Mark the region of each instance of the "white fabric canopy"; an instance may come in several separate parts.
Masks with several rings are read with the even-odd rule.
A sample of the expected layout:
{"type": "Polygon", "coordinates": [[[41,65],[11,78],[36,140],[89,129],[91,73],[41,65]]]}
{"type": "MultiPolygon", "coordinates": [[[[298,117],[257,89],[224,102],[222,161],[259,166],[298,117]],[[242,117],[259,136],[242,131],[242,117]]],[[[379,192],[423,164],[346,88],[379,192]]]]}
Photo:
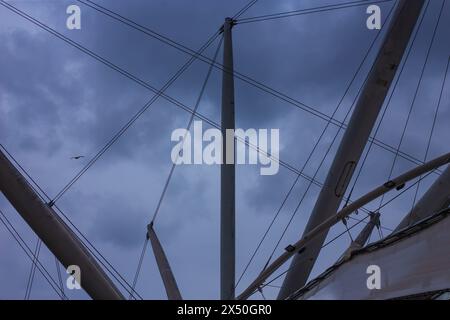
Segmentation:
{"type": "Polygon", "coordinates": [[[394,234],[379,242],[360,250],[344,261],[336,264],[293,296],[298,299],[386,299],[403,297],[416,294],[450,288],[450,216],[450,211],[446,210],[407,229],[394,234]],[[381,288],[369,290],[367,286],[367,279],[371,276],[366,272],[369,265],[379,266],[380,270],[381,288]]]}

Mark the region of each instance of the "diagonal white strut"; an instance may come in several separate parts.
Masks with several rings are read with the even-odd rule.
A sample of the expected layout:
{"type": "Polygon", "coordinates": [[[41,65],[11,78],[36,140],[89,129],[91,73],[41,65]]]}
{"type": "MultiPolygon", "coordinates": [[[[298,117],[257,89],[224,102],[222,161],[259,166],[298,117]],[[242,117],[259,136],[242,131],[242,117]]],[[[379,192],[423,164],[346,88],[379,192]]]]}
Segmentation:
{"type": "Polygon", "coordinates": [[[450,165],[446,169],[432,185],[403,220],[399,224],[395,231],[405,228],[446,208],[450,205],[450,165]]]}
{"type": "Polygon", "coordinates": [[[360,249],[365,245],[369,238],[372,232],[375,227],[379,228],[380,226],[380,214],[379,212],[375,212],[370,214],[370,220],[363,229],[353,241],[344,253],[341,258],[345,258],[352,254],[353,251],[360,249]]]}
{"type": "Polygon", "coordinates": [[[50,206],[41,200],[18,170],[14,167],[7,157],[0,150],[0,190],[26,222],[48,248],[57,258],[66,269],[70,265],[77,265],[80,269],[81,286],[93,299],[108,300],[121,300],[125,298],[108,277],[92,255],[87,250],[80,240],[50,206]]]}
{"type": "Polygon", "coordinates": [[[167,296],[169,300],[183,300],[177,284],[169,263],[161,244],[153,228],[153,224],[149,224],[147,228],[148,230],[147,236],[151,243],[152,247],[161,277],[163,281],[167,296]]]}
{"type": "MultiPolygon", "coordinates": [[[[342,199],[366,144],[402,58],[425,1],[423,0],[400,0],[395,10],[381,49],[371,70],[367,81],[358,100],[346,131],[343,137],[320,194],[304,231],[307,234],[327,219],[336,214],[342,199]]],[[[291,267],[285,278],[281,289],[278,298],[283,299],[287,297],[305,284],[308,278],[328,233],[328,229],[324,229],[304,250],[301,255],[295,255],[291,263],[291,267]]]]}

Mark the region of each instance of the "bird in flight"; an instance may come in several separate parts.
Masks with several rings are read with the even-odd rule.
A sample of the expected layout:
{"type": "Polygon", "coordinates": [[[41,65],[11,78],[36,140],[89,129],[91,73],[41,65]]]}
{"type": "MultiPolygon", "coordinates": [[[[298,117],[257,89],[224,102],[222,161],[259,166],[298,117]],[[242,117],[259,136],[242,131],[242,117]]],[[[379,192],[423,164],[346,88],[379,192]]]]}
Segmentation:
{"type": "Polygon", "coordinates": [[[72,159],[77,160],[81,158],[83,158],[85,157],[81,155],[79,156],[74,156],[69,159],[72,159]]]}

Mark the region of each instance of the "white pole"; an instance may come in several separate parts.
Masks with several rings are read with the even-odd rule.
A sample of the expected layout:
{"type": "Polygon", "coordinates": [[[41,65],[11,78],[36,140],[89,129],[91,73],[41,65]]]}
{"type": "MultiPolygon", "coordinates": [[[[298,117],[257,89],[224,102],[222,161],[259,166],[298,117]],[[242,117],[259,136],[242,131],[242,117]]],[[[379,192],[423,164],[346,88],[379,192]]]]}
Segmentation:
{"type": "Polygon", "coordinates": [[[448,166],[417,203],[407,216],[399,224],[395,231],[405,228],[413,224],[446,208],[450,205],[450,166],[448,166]]]}
{"type": "Polygon", "coordinates": [[[42,201],[30,186],[26,180],[0,150],[0,189],[11,204],[48,248],[66,268],[70,265],[77,265],[80,269],[81,287],[89,294],[92,299],[107,300],[121,300],[125,298],[108,277],[92,255],[87,250],[78,238],[59,216],[55,212],[52,208],[42,201]]]}
{"type": "MultiPolygon", "coordinates": [[[[383,44],[358,101],[324,184],[303,234],[307,234],[327,219],[335,215],[338,209],[377,118],[401,60],[424,4],[424,0],[400,0],[383,44]]],[[[305,284],[308,278],[328,233],[326,228],[305,250],[301,255],[295,255],[291,263],[291,267],[285,278],[278,297],[280,299],[284,299],[305,284]]]]}

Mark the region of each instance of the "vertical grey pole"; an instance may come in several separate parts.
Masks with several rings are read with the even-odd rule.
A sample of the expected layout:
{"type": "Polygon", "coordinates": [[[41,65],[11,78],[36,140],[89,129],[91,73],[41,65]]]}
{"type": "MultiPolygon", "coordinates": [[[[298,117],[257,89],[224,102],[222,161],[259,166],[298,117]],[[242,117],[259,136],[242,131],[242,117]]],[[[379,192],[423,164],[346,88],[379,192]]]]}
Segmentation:
{"type": "Polygon", "coordinates": [[[18,170],[12,164],[0,150],[0,190],[26,222],[50,250],[66,268],[70,265],[75,265],[79,266],[81,272],[80,277],[80,285],[93,299],[108,300],[121,300],[125,298],[122,295],[78,238],[59,216],[46,204],[41,200],[18,170]]]}
{"type": "Polygon", "coordinates": [[[224,67],[222,85],[222,106],[221,123],[223,142],[223,163],[221,166],[221,222],[220,265],[221,281],[220,279],[221,295],[221,299],[226,300],[235,299],[235,195],[235,181],[234,148],[234,136],[229,138],[227,144],[227,129],[235,129],[234,94],[233,61],[232,42],[232,36],[231,31],[233,23],[232,18],[226,18],[223,28],[224,43],[223,64],[224,67]],[[233,148],[227,148],[232,143],[233,148]]]}
{"type": "Polygon", "coordinates": [[[432,185],[403,220],[399,224],[395,231],[405,228],[446,208],[450,205],[450,165],[445,170],[432,185]]]}
{"type": "MultiPolygon", "coordinates": [[[[353,113],[325,181],[303,234],[306,234],[327,219],[336,213],[350,181],[379,113],[411,36],[424,4],[424,0],[400,0],[395,10],[394,17],[389,27],[388,32],[365,85],[358,100],[353,113]]],[[[294,256],[281,288],[278,298],[283,300],[306,283],[328,233],[326,229],[322,234],[312,241],[301,253],[294,256]]],[[[363,24],[360,28],[367,28],[363,24]]]]}

